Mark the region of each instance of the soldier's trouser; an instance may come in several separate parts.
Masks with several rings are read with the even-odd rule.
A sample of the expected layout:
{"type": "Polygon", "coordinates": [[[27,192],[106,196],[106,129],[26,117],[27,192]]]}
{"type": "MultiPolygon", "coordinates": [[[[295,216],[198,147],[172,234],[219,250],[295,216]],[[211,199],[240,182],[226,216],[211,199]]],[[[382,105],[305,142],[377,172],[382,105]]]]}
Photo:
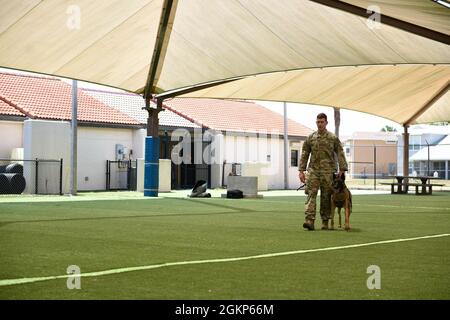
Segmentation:
{"type": "Polygon", "coordinates": [[[305,219],[315,220],[316,212],[316,200],[319,189],[321,193],[320,200],[320,214],[322,220],[327,220],[331,218],[331,206],[332,184],[332,172],[322,172],[310,171],[306,182],[307,186],[308,192],[307,198],[305,204],[305,219]]]}

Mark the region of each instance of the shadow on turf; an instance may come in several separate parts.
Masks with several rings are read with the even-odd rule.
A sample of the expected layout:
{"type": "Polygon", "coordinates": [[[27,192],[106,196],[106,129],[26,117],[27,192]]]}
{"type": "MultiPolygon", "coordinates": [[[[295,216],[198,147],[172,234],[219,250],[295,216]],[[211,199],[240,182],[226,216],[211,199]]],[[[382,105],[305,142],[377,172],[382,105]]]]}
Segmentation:
{"type": "Polygon", "coordinates": [[[230,214],[253,213],[279,213],[279,211],[258,211],[242,210],[238,210],[240,211],[228,212],[202,213],[192,213],[170,214],[153,214],[149,215],[127,216],[101,217],[91,218],[77,218],[55,219],[31,220],[22,220],[14,221],[0,222],[0,228],[5,226],[9,224],[18,223],[30,223],[53,222],[78,221],[82,221],[116,219],[152,218],[161,217],[198,216],[202,216],[223,215],[230,214]]]}
{"type": "Polygon", "coordinates": [[[329,230],[325,230],[323,231],[336,232],[347,232],[351,233],[356,232],[362,232],[362,230],[358,228],[352,228],[348,231],[344,230],[346,229],[341,228],[337,228],[332,230],[331,229],[329,230]]]}
{"type": "MultiPolygon", "coordinates": [[[[260,211],[244,208],[238,208],[231,206],[227,205],[223,205],[215,203],[191,200],[192,199],[173,199],[175,200],[184,201],[188,201],[202,204],[220,208],[224,209],[233,210],[233,212],[225,212],[203,213],[192,213],[170,214],[155,214],[147,215],[125,216],[112,216],[106,217],[84,218],[77,218],[55,219],[29,220],[22,220],[12,221],[0,222],[0,228],[9,224],[16,223],[29,223],[52,222],[77,221],[81,221],[113,219],[143,218],[164,217],[189,216],[193,216],[225,214],[255,213],[260,211]]],[[[274,211],[263,211],[269,213],[274,211]]]]}
{"type": "Polygon", "coordinates": [[[250,209],[246,208],[246,209],[239,208],[239,209],[229,205],[220,204],[212,202],[205,202],[202,200],[198,201],[198,199],[180,199],[178,200],[194,202],[198,204],[202,204],[204,205],[222,208],[233,210],[238,210],[238,211],[243,213],[246,212],[257,212],[257,210],[250,209]]]}

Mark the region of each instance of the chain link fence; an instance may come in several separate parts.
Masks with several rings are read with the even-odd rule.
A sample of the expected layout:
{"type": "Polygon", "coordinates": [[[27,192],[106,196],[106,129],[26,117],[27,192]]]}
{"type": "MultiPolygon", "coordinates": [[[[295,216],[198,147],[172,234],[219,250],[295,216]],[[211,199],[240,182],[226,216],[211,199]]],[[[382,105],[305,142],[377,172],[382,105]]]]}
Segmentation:
{"type": "Polygon", "coordinates": [[[106,160],[106,190],[109,191],[127,190],[136,191],[137,187],[137,160],[132,160],[118,161],[106,160]]]}
{"type": "Polygon", "coordinates": [[[62,195],[62,176],[63,160],[39,159],[30,160],[2,159],[0,157],[0,194],[4,195],[7,194],[57,194],[62,195]]]}
{"type": "MultiPolygon", "coordinates": [[[[349,169],[347,176],[347,181],[348,185],[355,188],[372,189],[377,189],[382,188],[379,183],[392,181],[396,175],[404,175],[403,164],[403,155],[404,151],[402,145],[392,144],[394,145],[345,145],[345,151],[349,169]]],[[[415,144],[409,146],[409,156],[408,175],[413,176],[429,176],[434,177],[446,186],[450,186],[450,157],[444,155],[450,153],[444,149],[450,150],[450,145],[437,144],[429,144],[425,145],[415,144]]]]}

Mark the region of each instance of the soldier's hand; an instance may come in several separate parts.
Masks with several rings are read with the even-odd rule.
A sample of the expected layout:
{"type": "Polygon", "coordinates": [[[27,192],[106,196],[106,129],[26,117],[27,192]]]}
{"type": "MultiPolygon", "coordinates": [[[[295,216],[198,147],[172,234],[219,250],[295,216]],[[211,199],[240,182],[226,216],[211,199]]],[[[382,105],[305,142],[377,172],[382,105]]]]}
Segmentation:
{"type": "Polygon", "coordinates": [[[299,178],[302,183],[305,183],[306,180],[305,175],[303,171],[300,171],[299,174],[299,178]]]}

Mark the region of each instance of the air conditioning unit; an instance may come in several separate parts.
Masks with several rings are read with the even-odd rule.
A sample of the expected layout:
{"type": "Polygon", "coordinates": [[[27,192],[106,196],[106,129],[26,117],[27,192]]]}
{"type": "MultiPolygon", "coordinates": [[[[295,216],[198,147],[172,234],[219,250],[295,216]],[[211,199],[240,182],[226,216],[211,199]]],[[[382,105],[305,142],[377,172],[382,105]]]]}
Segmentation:
{"type": "Polygon", "coordinates": [[[115,147],[115,153],[116,161],[120,161],[125,160],[125,147],[121,144],[116,144],[115,147]]]}

